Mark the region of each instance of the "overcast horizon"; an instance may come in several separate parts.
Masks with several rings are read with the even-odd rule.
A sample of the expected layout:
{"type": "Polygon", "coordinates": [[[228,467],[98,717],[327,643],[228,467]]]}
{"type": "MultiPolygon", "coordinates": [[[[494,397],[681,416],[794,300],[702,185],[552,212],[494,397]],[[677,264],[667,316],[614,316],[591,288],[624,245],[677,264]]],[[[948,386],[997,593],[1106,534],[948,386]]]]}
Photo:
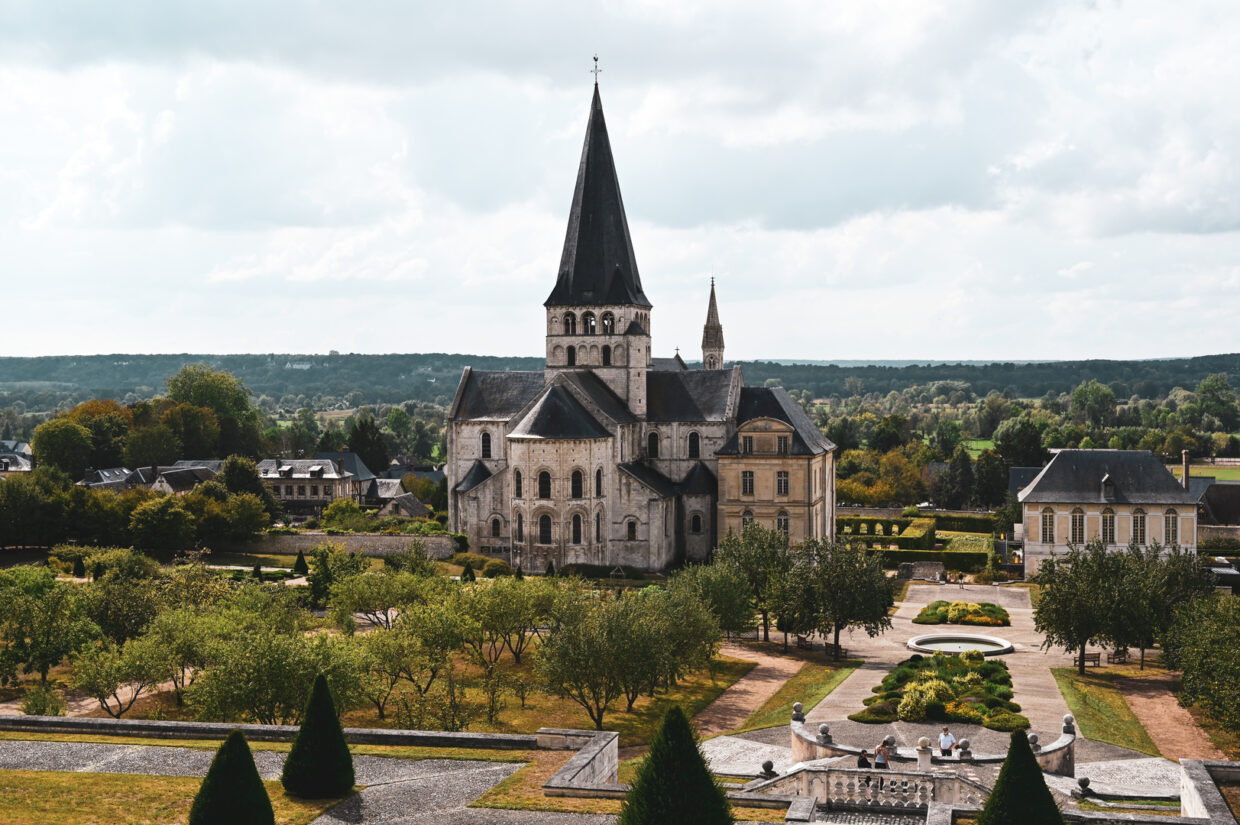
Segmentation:
{"type": "Polygon", "coordinates": [[[715,276],[728,360],[978,362],[1167,358],[1240,352],[1240,329],[1233,317],[1240,291],[1240,111],[1232,102],[1240,76],[1240,16],[1225,3],[996,3],[716,4],[410,4],[376,2],[294,8],[282,3],[10,2],[0,5],[0,246],[7,313],[4,355],[447,352],[540,356],[544,300],[554,285],[593,84],[590,56],[599,54],[601,93],[642,282],[651,303],[655,355],[698,359],[710,277],[715,276]]]}

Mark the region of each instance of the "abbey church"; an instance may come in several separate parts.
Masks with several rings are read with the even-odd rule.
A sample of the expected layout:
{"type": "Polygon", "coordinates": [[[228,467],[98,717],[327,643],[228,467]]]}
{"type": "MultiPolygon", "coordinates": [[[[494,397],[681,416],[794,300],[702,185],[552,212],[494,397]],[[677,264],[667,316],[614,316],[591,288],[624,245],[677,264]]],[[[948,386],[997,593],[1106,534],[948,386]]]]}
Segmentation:
{"type": "Polygon", "coordinates": [[[788,533],[792,539],[831,537],[834,526],[834,447],[782,388],[745,387],[740,367],[724,368],[724,338],[712,279],[702,340],[702,369],[690,370],[680,357],[652,357],[653,306],[642,287],[596,83],[557,280],[544,304],[546,317],[546,369],[530,372],[465,370],[449,413],[447,472],[451,529],[468,534],[472,549],[507,554],[529,572],[574,563],[661,569],[683,561],[706,561],[721,537],[753,520],[788,533]]]}

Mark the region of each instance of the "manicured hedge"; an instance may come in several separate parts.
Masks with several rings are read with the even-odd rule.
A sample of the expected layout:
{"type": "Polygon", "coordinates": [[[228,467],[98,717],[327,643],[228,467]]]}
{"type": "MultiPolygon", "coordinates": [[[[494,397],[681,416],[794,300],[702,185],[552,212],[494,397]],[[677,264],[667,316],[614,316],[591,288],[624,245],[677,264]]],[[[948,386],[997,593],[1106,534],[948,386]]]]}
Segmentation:
{"type": "Polygon", "coordinates": [[[853,516],[841,516],[836,519],[837,534],[846,532],[855,535],[875,535],[880,532],[877,528],[881,527],[883,535],[891,536],[893,527],[898,528],[895,533],[902,534],[912,523],[914,518],[888,518],[853,516]]]}
{"type": "Polygon", "coordinates": [[[901,563],[923,561],[942,562],[948,571],[976,572],[985,568],[990,554],[979,552],[961,552],[926,550],[891,550],[879,548],[870,548],[870,552],[881,552],[883,556],[883,566],[887,569],[896,569],[901,563]]]}
{"type": "Polygon", "coordinates": [[[965,532],[991,534],[995,531],[993,516],[983,515],[955,514],[936,514],[934,518],[938,530],[954,532],[965,532]]]}
{"type": "Polygon", "coordinates": [[[869,545],[880,543],[888,545],[893,544],[902,550],[932,550],[936,540],[934,520],[929,518],[911,519],[870,519],[849,517],[837,518],[837,537],[843,540],[860,542],[869,545]],[[874,527],[883,523],[884,534],[875,534],[874,527]],[[891,534],[891,526],[898,526],[901,531],[895,535],[891,534]],[[865,532],[860,532],[864,526],[865,532]]]}
{"type": "MultiPolygon", "coordinates": [[[[609,579],[615,566],[600,565],[580,563],[571,563],[563,566],[560,570],[560,575],[571,576],[577,576],[590,579],[609,579]]],[[[643,579],[646,575],[644,571],[636,568],[620,565],[624,579],[643,579]]]]}

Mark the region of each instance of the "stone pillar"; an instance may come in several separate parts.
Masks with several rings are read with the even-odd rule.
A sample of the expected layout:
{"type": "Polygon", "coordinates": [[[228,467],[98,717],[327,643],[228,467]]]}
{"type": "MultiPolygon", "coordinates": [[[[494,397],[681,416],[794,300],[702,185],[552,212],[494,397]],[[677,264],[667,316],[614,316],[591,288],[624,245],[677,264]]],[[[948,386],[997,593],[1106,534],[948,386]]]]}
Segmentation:
{"type": "Polygon", "coordinates": [[[803,704],[797,701],[793,706],[792,720],[797,722],[804,721],[805,717],[803,711],[803,704]]]}
{"type": "Polygon", "coordinates": [[[969,739],[965,738],[958,741],[958,757],[960,762],[965,763],[970,763],[974,760],[971,751],[971,747],[969,739]]]}
{"type": "Polygon", "coordinates": [[[918,741],[918,746],[916,750],[917,756],[918,770],[924,772],[929,772],[932,768],[932,751],[929,738],[925,737],[921,737],[918,741]]]}
{"type": "Polygon", "coordinates": [[[829,731],[829,726],[825,723],[819,724],[817,740],[819,744],[827,745],[832,744],[832,738],[829,731]]]}

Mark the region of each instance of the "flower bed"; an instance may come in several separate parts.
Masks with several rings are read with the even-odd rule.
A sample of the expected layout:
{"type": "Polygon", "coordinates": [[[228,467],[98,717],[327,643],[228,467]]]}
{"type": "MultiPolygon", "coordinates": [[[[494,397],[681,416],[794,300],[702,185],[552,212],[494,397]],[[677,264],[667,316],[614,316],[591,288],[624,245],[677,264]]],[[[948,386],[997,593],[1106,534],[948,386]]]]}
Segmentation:
{"type": "Polygon", "coordinates": [[[940,600],[929,604],[913,620],[914,624],[932,625],[945,623],[982,626],[1010,626],[1010,616],[1005,609],[992,603],[983,603],[951,602],[940,600]]]}
{"type": "Polygon", "coordinates": [[[847,717],[853,721],[867,723],[887,723],[899,720],[913,722],[928,720],[967,724],[979,724],[994,730],[1007,731],[1028,729],[1030,722],[1018,712],[1022,709],[1012,699],[1011,677],[1005,664],[994,660],[987,661],[979,651],[967,651],[958,655],[939,653],[929,656],[914,655],[897,666],[872,690],[875,695],[865,701],[866,709],[847,717]]]}

